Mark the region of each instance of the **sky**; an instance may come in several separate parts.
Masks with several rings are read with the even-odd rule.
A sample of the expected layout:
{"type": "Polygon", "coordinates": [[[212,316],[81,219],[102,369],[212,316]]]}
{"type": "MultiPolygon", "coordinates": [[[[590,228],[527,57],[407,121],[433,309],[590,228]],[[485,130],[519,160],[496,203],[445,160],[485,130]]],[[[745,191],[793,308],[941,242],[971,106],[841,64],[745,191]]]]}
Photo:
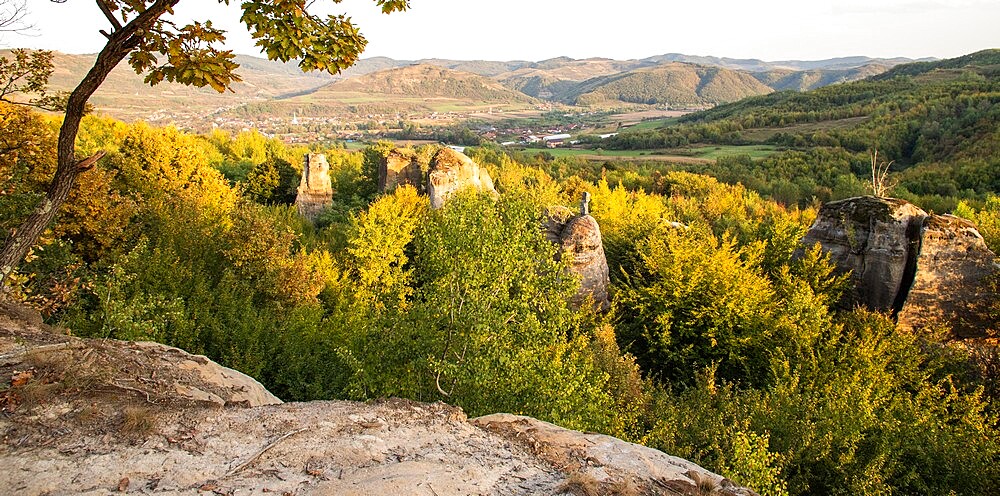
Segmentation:
{"type": "MultiPolygon", "coordinates": [[[[605,2],[582,0],[410,0],[411,10],[384,16],[372,0],[315,0],[314,11],[350,15],[369,42],[363,57],[384,56],[400,59],[433,58],[536,61],[554,57],[634,59],[669,53],[777,60],[810,60],[859,55],[875,57],[953,57],[987,48],[1000,48],[1000,0],[617,0],[605,2]]],[[[29,20],[34,26],[29,35],[4,33],[0,41],[2,46],[52,49],[68,53],[96,53],[106,40],[97,31],[109,27],[93,0],[66,0],[64,4],[45,0],[28,0],[29,20]]],[[[239,21],[239,0],[227,7],[216,0],[180,0],[176,14],[178,21],[208,20],[228,31],[227,47],[237,53],[256,55],[260,53],[239,21]]]]}

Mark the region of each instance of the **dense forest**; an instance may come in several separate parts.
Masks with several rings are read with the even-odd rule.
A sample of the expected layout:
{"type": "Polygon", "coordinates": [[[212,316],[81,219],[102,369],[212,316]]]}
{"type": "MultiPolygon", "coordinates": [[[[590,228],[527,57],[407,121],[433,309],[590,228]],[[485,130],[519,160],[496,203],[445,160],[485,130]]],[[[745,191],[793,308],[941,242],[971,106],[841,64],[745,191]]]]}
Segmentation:
{"type": "Polygon", "coordinates": [[[896,185],[893,194],[939,212],[950,212],[962,201],[980,208],[990,195],[1000,192],[1000,66],[1000,50],[993,49],[949,60],[901,65],[885,73],[866,80],[829,86],[805,93],[786,91],[746,99],[683,117],[679,123],[655,129],[620,133],[602,146],[615,149],[648,149],[685,147],[698,144],[769,144],[781,147],[784,151],[762,159],[734,155],[711,165],[687,169],[712,175],[730,184],[741,183],[783,203],[803,205],[856,195],[864,192],[862,179],[871,172],[869,155],[874,148],[891,163],[896,185]]]}
{"type": "MultiPolygon", "coordinates": [[[[898,333],[887,315],[832,307],[846,286],[817,248],[792,256],[816,212],[815,204],[772,201],[741,181],[754,174],[772,186],[777,178],[836,182],[838,173],[849,174],[843,195],[864,190],[853,167],[869,141],[780,155],[774,163],[734,159],[722,162],[730,178],[645,166],[618,169],[569,160],[534,159],[485,146],[466,150],[494,178],[500,197],[460,195],[437,211],[409,186],[377,195],[375,169],[392,145],[377,142],[361,152],[293,147],[253,132],[200,135],[91,116],[85,119],[77,145],[81,155],[102,148],[110,153],[80,180],[57,220],[12,279],[14,294],[75,335],[162,342],[202,354],[256,377],[284,400],[339,398],[362,400],[394,396],[459,405],[471,416],[503,411],[529,415],[571,428],[603,432],[682,456],[766,494],[988,494],[1000,491],[997,354],[947,340],[947,328],[919,335],[898,333]],[[592,214],[600,223],[611,274],[613,308],[607,313],[570,307],[577,285],[539,228],[545,207],[576,204],[583,191],[592,194],[592,214]],[[314,225],[302,219],[291,205],[305,152],[326,152],[335,196],[314,225]],[[827,174],[799,169],[822,153],[839,166],[827,174]]],[[[3,174],[0,219],[5,236],[33,206],[54,171],[57,119],[5,104],[0,107],[0,168],[3,174]]],[[[953,131],[948,118],[993,119],[993,140],[917,141],[907,157],[930,161],[977,153],[996,144],[996,83],[973,80],[977,96],[954,98],[947,109],[929,93],[925,103],[908,106],[915,116],[940,113],[940,137],[953,131]]],[[[1000,205],[988,183],[955,211],[976,218],[995,244],[1000,205]]],[[[724,107],[686,130],[736,124],[738,116],[714,121],[724,107]]],[[[950,166],[996,168],[996,160],[948,160],[950,166]]],[[[879,107],[858,101],[874,122],[880,120],[879,107]]],[[[426,162],[436,149],[431,145],[413,151],[426,162]]],[[[650,135],[666,139],[676,131],[666,129],[650,135]]],[[[893,88],[915,84],[892,79],[893,88]]]]}

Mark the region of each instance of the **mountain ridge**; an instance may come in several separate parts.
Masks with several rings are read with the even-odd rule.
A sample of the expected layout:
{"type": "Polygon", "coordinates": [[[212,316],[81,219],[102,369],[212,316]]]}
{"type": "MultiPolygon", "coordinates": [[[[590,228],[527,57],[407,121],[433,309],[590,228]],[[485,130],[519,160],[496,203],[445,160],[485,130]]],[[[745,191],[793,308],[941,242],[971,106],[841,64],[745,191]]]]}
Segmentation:
{"type": "MultiPolygon", "coordinates": [[[[234,85],[231,93],[220,94],[208,88],[194,88],[165,83],[150,87],[126,65],[116,68],[91,101],[101,111],[126,120],[202,121],[223,110],[262,103],[307,102],[310,95],[325,95],[323,87],[379,73],[376,78],[393,77],[392,70],[416,66],[435,67],[486,78],[491,82],[481,81],[459,92],[478,102],[514,102],[520,105],[536,103],[536,99],[560,103],[574,103],[583,95],[591,93],[584,101],[603,101],[605,106],[629,106],[654,104],[664,106],[709,106],[771,91],[812,89],[823,85],[863,78],[891,68],[898,62],[910,60],[901,58],[883,59],[857,56],[811,61],[770,61],[669,53],[640,59],[619,60],[599,57],[580,59],[557,57],[539,61],[514,60],[504,61],[442,59],[399,60],[386,57],[372,57],[359,60],[355,65],[337,74],[301,73],[295,62],[281,63],[250,55],[236,55],[242,81],[234,85]],[[671,87],[666,81],[657,81],[649,72],[665,64],[690,64],[686,71],[713,72],[709,79],[680,88],[671,87]],[[600,83],[615,84],[624,78],[647,90],[632,95],[615,87],[598,89],[600,83]],[[709,95],[699,95],[699,88],[708,90],[709,95]],[[499,89],[501,84],[512,93],[499,89]]],[[[53,90],[71,90],[91,65],[94,55],[73,55],[56,52],[54,59],[56,69],[50,81],[53,90]]],[[[401,112],[421,108],[412,101],[415,95],[378,92],[366,87],[348,84],[355,99],[367,100],[364,109],[391,113],[394,106],[401,112]],[[376,94],[382,100],[371,106],[376,94]]],[[[419,96],[426,98],[455,98],[455,83],[432,82],[428,71],[419,96]],[[429,91],[437,85],[440,93],[429,91]]],[[[326,97],[325,105],[345,109],[352,108],[349,101],[335,102],[326,97]]],[[[378,86],[377,81],[368,79],[368,86],[378,86]]]]}

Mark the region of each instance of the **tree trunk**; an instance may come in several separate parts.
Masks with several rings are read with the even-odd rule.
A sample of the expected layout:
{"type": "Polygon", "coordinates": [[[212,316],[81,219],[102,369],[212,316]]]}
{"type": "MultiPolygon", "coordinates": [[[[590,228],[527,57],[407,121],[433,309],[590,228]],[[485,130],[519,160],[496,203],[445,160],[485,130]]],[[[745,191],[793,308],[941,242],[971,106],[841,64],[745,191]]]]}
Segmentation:
{"type": "Polygon", "coordinates": [[[160,16],[172,9],[180,0],[158,0],[121,29],[116,30],[108,36],[108,42],[99,54],[92,68],[70,95],[58,139],[57,170],[45,196],[39,203],[31,215],[13,232],[0,251],[0,292],[8,292],[7,280],[42,234],[53,221],[61,206],[67,199],[80,172],[88,168],[102,156],[103,152],[84,160],[78,161],[75,156],[75,143],[81,121],[85,113],[87,101],[109,74],[130,52],[141,40],[141,32],[153,26],[160,16]]]}

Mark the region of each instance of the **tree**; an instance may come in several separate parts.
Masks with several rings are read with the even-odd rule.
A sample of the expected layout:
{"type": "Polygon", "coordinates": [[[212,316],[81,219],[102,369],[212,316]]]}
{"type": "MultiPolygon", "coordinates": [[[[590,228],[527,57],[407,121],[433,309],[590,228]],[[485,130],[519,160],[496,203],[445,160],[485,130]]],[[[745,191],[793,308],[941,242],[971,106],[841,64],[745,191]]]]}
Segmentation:
{"type": "MultiPolygon", "coordinates": [[[[7,240],[0,251],[0,286],[4,286],[7,278],[53,220],[60,207],[67,199],[80,173],[93,167],[105,154],[102,150],[84,159],[76,158],[75,141],[88,100],[114,68],[125,59],[138,74],[145,74],[145,82],[151,85],[166,81],[202,87],[210,86],[221,93],[240,80],[233,52],[218,47],[225,39],[224,32],[213,27],[210,20],[179,26],[167,17],[181,0],[94,0],[110,25],[110,30],[101,30],[107,41],[90,70],[68,97],[57,146],[57,171],[45,195],[28,217],[7,240]]],[[[308,11],[315,1],[301,0],[248,0],[241,3],[242,21],[270,59],[286,62],[297,58],[301,69],[337,72],[354,64],[367,42],[347,15],[328,16],[324,19],[308,11]]],[[[407,0],[373,0],[385,14],[405,10],[409,6],[407,0]]],[[[50,0],[61,4],[67,0],[50,0]]],[[[216,0],[228,4],[230,0],[216,0]]]]}

